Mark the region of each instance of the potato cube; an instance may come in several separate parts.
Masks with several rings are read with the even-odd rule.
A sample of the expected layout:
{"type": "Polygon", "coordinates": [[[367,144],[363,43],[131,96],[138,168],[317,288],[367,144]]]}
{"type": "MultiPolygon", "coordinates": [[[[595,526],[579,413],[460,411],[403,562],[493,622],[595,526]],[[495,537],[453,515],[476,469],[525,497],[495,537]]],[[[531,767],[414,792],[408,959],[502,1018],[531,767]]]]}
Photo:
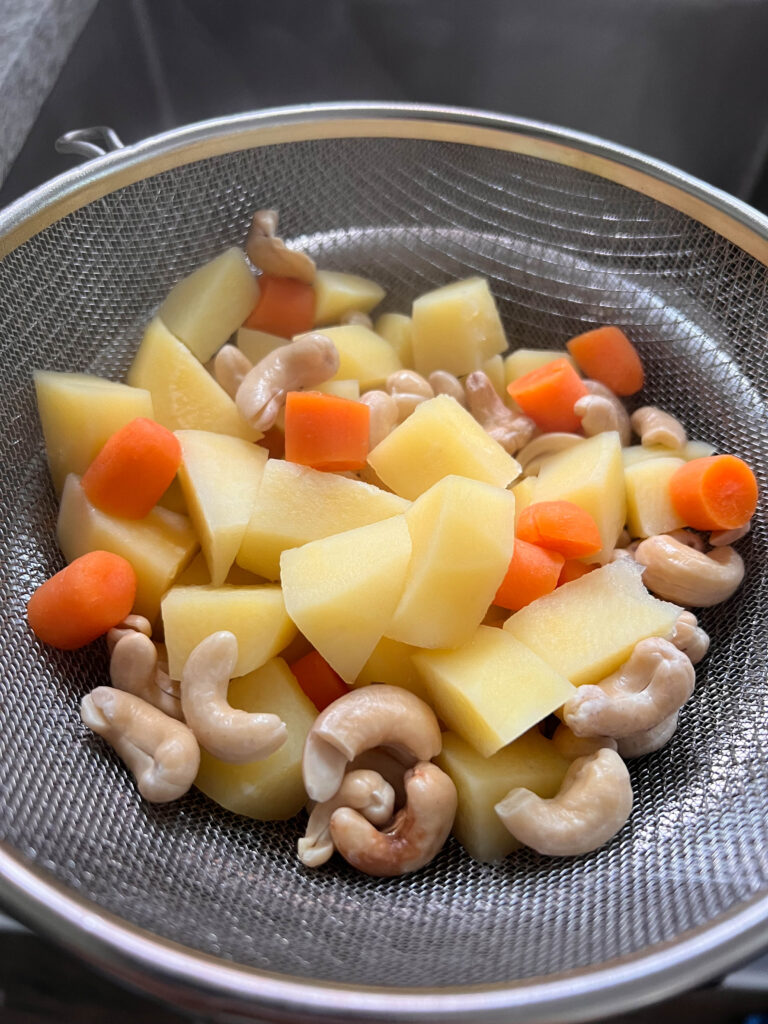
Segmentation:
{"type": "Polygon", "coordinates": [[[349,325],[327,328],[322,333],[333,341],[339,353],[340,366],[333,380],[357,380],[362,390],[381,387],[389,375],[401,369],[401,364],[392,346],[373,331],[361,325],[351,324],[349,325]]]}
{"type": "Polygon", "coordinates": [[[412,322],[411,317],[396,313],[386,313],[379,316],[375,322],[374,330],[392,346],[403,367],[413,367],[412,336],[412,322]]]}
{"type": "Polygon", "coordinates": [[[507,342],[495,302],[487,281],[480,277],[470,277],[447,285],[422,295],[414,301],[412,312],[412,346],[415,370],[427,377],[432,371],[442,369],[461,376],[481,368],[486,361],[506,349],[507,342]]]}
{"type": "Polygon", "coordinates": [[[337,380],[334,379],[317,385],[314,389],[319,392],[332,395],[354,401],[359,401],[360,395],[359,381],[351,379],[337,380]]]}
{"type": "Polygon", "coordinates": [[[411,415],[376,446],[369,455],[368,462],[384,483],[395,493],[413,500],[447,475],[459,475],[504,488],[520,474],[520,465],[495,440],[491,438],[469,412],[448,395],[440,395],[420,404],[411,415]]]}
{"type": "Polygon", "coordinates": [[[675,449],[660,445],[654,445],[644,446],[639,444],[622,448],[622,458],[625,469],[636,463],[655,459],[668,458],[679,458],[687,461],[708,456],[715,452],[714,446],[702,441],[689,441],[680,449],[675,449]]]}
{"type": "Polygon", "coordinates": [[[557,359],[566,358],[578,373],[578,368],[574,360],[567,352],[559,350],[545,350],[520,348],[504,357],[505,386],[518,379],[528,373],[557,359]]]}
{"type": "Polygon", "coordinates": [[[373,281],[357,275],[333,271],[322,270],[317,272],[314,286],[316,303],[315,308],[315,326],[324,326],[338,323],[342,315],[350,311],[370,312],[385,296],[385,290],[373,281]]]}
{"type": "Polygon", "coordinates": [[[625,480],[627,500],[627,528],[632,538],[644,538],[684,527],[686,523],[675,511],[669,492],[669,480],[677,469],[686,463],[682,458],[658,458],[636,463],[625,468],[625,480]]]}
{"type": "Polygon", "coordinates": [[[408,690],[428,703],[429,699],[427,691],[412,663],[411,656],[419,648],[382,636],[352,685],[356,687],[376,683],[382,683],[398,686],[408,690]]]}
{"type": "Polygon", "coordinates": [[[484,362],[481,368],[488,377],[498,395],[504,400],[510,397],[506,391],[504,363],[501,355],[495,355],[484,362]]]}
{"type": "Polygon", "coordinates": [[[242,327],[237,331],[236,342],[237,348],[255,365],[277,348],[290,344],[290,340],[267,332],[242,327]]]}

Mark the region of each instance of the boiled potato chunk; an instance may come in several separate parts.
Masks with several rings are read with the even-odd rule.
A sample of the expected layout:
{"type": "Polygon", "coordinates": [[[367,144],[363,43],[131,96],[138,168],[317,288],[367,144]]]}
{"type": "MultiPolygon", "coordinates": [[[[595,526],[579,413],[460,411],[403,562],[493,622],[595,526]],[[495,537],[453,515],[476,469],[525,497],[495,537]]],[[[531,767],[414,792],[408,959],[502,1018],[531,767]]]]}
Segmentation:
{"type": "Polygon", "coordinates": [[[536,477],[526,477],[518,482],[510,489],[515,498],[515,525],[516,525],[523,510],[529,506],[534,500],[534,496],[536,485],[536,477]]]}
{"type": "Polygon", "coordinates": [[[84,494],[77,476],[71,475],[67,478],[62,495],[57,525],[57,541],[68,563],[89,551],[104,550],[120,555],[130,562],[136,572],[138,584],[133,611],[154,622],[158,614],[162,596],[192,558],[198,547],[197,539],[189,519],[158,506],[143,519],[131,520],[111,516],[93,507],[84,494]]]}
{"type": "Polygon", "coordinates": [[[401,369],[402,365],[392,346],[372,330],[362,325],[351,324],[349,325],[327,328],[322,333],[333,341],[339,353],[340,366],[333,380],[357,380],[363,390],[381,387],[389,375],[401,369]]]}
{"type": "Polygon", "coordinates": [[[159,310],[159,317],[173,335],[184,343],[202,364],[206,362],[243,323],[255,306],[259,295],[258,284],[243,252],[233,246],[199,268],[174,286],[159,310]]]}
{"type": "Polygon", "coordinates": [[[520,475],[520,465],[496,441],[491,438],[468,411],[447,395],[439,395],[418,405],[414,412],[377,445],[369,454],[368,462],[387,487],[403,497],[413,500],[447,475],[459,475],[504,488],[520,475]]]}
{"type": "Polygon", "coordinates": [[[277,751],[264,760],[243,764],[224,763],[201,749],[201,762],[195,785],[206,795],[228,810],[259,820],[284,820],[296,815],[308,799],[302,781],[301,762],[304,742],[317,714],[316,708],[305,695],[282,658],[274,658],[258,669],[232,682],[229,687],[228,700],[233,707],[252,713],[276,713],[287,725],[287,740],[277,751]]]}
{"type": "Polygon", "coordinates": [[[559,350],[546,350],[521,348],[511,353],[504,358],[505,386],[526,374],[547,364],[557,359],[566,358],[578,372],[574,359],[567,352],[559,350]]]}
{"type": "Polygon", "coordinates": [[[460,476],[447,476],[418,498],[405,515],[411,538],[413,551],[401,599],[385,632],[389,637],[411,645],[428,648],[457,647],[470,639],[483,618],[508,568],[514,545],[514,496],[507,490],[460,476]]]}
{"type": "Polygon", "coordinates": [[[300,631],[344,680],[352,683],[368,659],[384,632],[401,596],[411,552],[410,535],[403,515],[311,542],[283,553],[280,561],[281,577],[286,606],[289,614],[300,631]]]}
{"type": "Polygon", "coordinates": [[[237,348],[255,365],[277,348],[290,344],[290,340],[266,332],[242,327],[237,331],[236,342],[237,348]]]}
{"type": "Polygon", "coordinates": [[[233,563],[252,513],[268,453],[265,449],[239,438],[205,431],[184,430],[175,432],[183,450],[179,476],[191,519],[201,543],[202,550],[208,564],[212,584],[216,586],[223,583],[233,563]]]}
{"type": "Polygon", "coordinates": [[[669,492],[670,477],[686,462],[680,458],[658,458],[636,463],[624,469],[627,500],[627,528],[632,538],[644,538],[684,527],[687,523],[676,513],[669,492]]]}
{"type": "Polygon", "coordinates": [[[452,831],[460,843],[474,859],[485,863],[501,859],[522,846],[503,825],[494,810],[495,804],[502,800],[512,788],[525,787],[546,800],[556,795],[570,764],[537,729],[532,728],[490,757],[483,757],[454,732],[444,733],[442,751],[435,759],[436,764],[449,775],[457,788],[458,808],[452,831]]]}
{"type": "Polygon", "coordinates": [[[358,401],[360,397],[360,388],[358,380],[348,379],[334,380],[327,381],[316,386],[313,390],[354,401],[358,401]]]}
{"type": "Polygon", "coordinates": [[[486,361],[506,349],[507,342],[495,302],[487,281],[479,276],[452,283],[422,295],[414,301],[412,312],[412,347],[415,370],[427,377],[433,370],[444,369],[459,377],[481,368],[486,361]]]}
{"type": "Polygon", "coordinates": [[[510,397],[506,391],[504,364],[502,357],[497,355],[485,362],[481,368],[488,377],[498,395],[504,400],[508,397],[510,397]]]}
{"type": "Polygon", "coordinates": [[[278,580],[280,571],[280,556],[283,551],[312,541],[400,514],[408,508],[408,502],[373,485],[275,459],[269,459],[264,470],[252,517],[246,529],[236,561],[242,567],[267,579],[278,580]]]}
{"type": "Polygon", "coordinates": [[[353,683],[354,687],[378,683],[383,683],[398,686],[408,690],[427,702],[429,698],[426,688],[418,675],[412,662],[411,656],[418,648],[386,637],[382,637],[379,641],[353,683]]]}
{"type": "Polygon", "coordinates": [[[404,314],[392,313],[386,313],[379,316],[375,322],[374,330],[390,344],[404,367],[412,367],[413,363],[412,338],[412,318],[404,314]]]}
{"type": "Polygon", "coordinates": [[[57,496],[61,495],[67,475],[73,473],[82,475],[111,435],[137,417],[153,419],[154,415],[151,395],[146,389],[129,386],[86,374],[37,371],[34,376],[38,408],[44,436],[49,467],[57,496]]]}
{"type": "Polygon", "coordinates": [[[342,315],[350,311],[370,312],[385,296],[385,290],[373,281],[357,275],[333,271],[317,271],[314,284],[315,296],[315,327],[338,323],[342,315]]]}
{"type": "Polygon", "coordinates": [[[502,628],[534,651],[545,661],[575,685],[597,682],[615,670],[627,659],[638,642],[650,636],[669,637],[681,608],[651,596],[642,584],[642,567],[630,560],[621,560],[599,568],[539,599],[511,616],[502,628]]]}
{"type": "Polygon", "coordinates": [[[157,316],[148,326],[127,378],[131,386],[146,388],[152,396],[155,419],[170,430],[185,429],[207,430],[231,435],[253,441],[263,436],[252,429],[240,415],[234,403],[186,346],[171,333],[157,316]]]}
{"type": "Polygon", "coordinates": [[[639,445],[628,446],[622,449],[622,457],[625,469],[636,463],[654,459],[669,458],[679,458],[687,461],[712,455],[715,451],[715,447],[705,442],[692,440],[686,443],[682,449],[674,449],[659,445],[651,445],[647,446],[639,445]]]}

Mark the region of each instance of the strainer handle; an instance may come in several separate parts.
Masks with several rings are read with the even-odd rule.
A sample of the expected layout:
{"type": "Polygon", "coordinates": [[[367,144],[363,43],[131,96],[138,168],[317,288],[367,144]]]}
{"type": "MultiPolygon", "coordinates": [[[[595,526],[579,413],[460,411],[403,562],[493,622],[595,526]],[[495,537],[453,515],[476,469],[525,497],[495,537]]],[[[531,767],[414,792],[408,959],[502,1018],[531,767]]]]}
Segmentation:
{"type": "Polygon", "coordinates": [[[95,126],[86,128],[73,130],[62,135],[55,141],[55,149],[58,153],[77,155],[90,158],[104,155],[109,152],[124,148],[124,144],[114,130],[107,126],[95,126]]]}

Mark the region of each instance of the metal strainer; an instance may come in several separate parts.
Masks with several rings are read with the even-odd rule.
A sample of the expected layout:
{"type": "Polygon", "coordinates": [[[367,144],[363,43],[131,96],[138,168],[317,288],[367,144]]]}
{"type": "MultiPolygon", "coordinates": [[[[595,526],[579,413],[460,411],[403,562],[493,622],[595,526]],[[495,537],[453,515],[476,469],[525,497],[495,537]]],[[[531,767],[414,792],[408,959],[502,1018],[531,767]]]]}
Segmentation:
{"type": "Polygon", "coordinates": [[[63,564],[54,541],[56,507],[46,470],[30,378],[35,368],[89,371],[122,378],[148,319],[175,281],[229,244],[242,242],[254,208],[279,207],[282,233],[310,251],[322,267],[360,272],[387,287],[386,310],[406,310],[417,293],[473,272],[489,277],[513,347],[557,347],[592,324],[619,323],[639,347],[649,375],[645,396],[680,416],[691,434],[750,461],[766,495],[768,222],[750,209],[660,164],[588,137],[501,117],[413,106],[335,105],[244,115],[177,131],[99,159],[21,200],[0,218],[0,331],[3,380],[0,499],[3,633],[0,648],[0,897],[14,913],[121,979],[217,1019],[424,1021],[583,1020],[652,1001],[713,976],[768,942],[768,686],[766,682],[767,551],[764,502],[743,551],[748,581],[730,602],[703,615],[713,646],[671,745],[632,765],[636,803],[630,824],[605,849],[561,862],[523,851],[494,866],[472,862],[453,839],[429,867],[403,880],[370,880],[339,864],[315,872],[301,869],[294,854],[301,823],[257,824],[222,811],[197,792],[166,808],[144,804],[122,764],[78,721],[78,697],[107,676],[104,650],[65,655],[42,647],[25,627],[25,602],[35,585],[63,564]]]}

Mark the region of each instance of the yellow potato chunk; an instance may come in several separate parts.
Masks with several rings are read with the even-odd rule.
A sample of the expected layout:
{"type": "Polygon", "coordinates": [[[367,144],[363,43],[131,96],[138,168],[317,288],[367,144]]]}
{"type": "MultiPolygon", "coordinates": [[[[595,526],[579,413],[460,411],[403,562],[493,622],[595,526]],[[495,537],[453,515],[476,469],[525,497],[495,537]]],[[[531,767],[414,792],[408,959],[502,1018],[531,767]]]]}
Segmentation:
{"type": "Polygon", "coordinates": [[[481,368],[487,375],[498,395],[503,399],[509,398],[506,388],[504,363],[501,355],[496,355],[485,361],[481,368]]]}
{"type": "Polygon", "coordinates": [[[639,445],[628,446],[622,449],[622,458],[625,468],[640,462],[665,458],[679,458],[687,461],[712,455],[715,451],[714,446],[702,441],[689,441],[680,449],[675,449],[660,445],[651,445],[647,446],[639,445]]]}
{"type": "Polygon", "coordinates": [[[523,510],[529,506],[534,500],[534,496],[536,485],[536,477],[526,477],[514,485],[511,489],[511,493],[515,496],[515,525],[516,525],[523,510]]]}
{"type": "Polygon", "coordinates": [[[287,611],[300,631],[345,681],[353,682],[386,629],[402,592],[411,551],[410,535],[403,516],[395,517],[321,539],[283,553],[280,562],[282,584],[287,611]]]}
{"type": "Polygon", "coordinates": [[[430,702],[440,719],[484,757],[489,757],[521,735],[564,703],[574,694],[574,688],[569,681],[529,648],[504,630],[489,626],[479,626],[469,642],[454,650],[420,651],[414,654],[412,660],[430,694],[430,702]]]}
{"type": "Polygon", "coordinates": [[[314,284],[315,296],[315,327],[338,323],[342,315],[350,311],[370,312],[385,296],[385,290],[373,281],[357,275],[333,271],[317,271],[314,284]]]}
{"type": "Polygon", "coordinates": [[[329,394],[344,398],[349,400],[358,401],[360,397],[360,386],[358,380],[348,379],[341,380],[330,380],[318,385],[313,389],[322,393],[329,394]]]}
{"type": "Polygon", "coordinates": [[[237,348],[255,365],[277,348],[290,344],[290,340],[266,332],[242,327],[237,331],[236,342],[237,348]]]}
{"type": "Polygon", "coordinates": [[[528,373],[557,359],[564,358],[568,360],[576,371],[579,372],[574,360],[567,352],[560,350],[546,350],[521,348],[504,357],[505,386],[518,379],[528,373]]]}
{"type": "Polygon", "coordinates": [[[242,567],[267,579],[278,580],[280,571],[280,555],[284,551],[318,539],[401,514],[408,508],[408,502],[373,485],[275,459],[269,459],[264,470],[252,517],[246,529],[236,561],[242,567]]]}
{"type": "Polygon", "coordinates": [[[60,496],[68,473],[82,475],[111,435],[137,417],[154,418],[152,399],[149,391],[85,374],[36,371],[34,377],[38,408],[45,441],[47,458],[56,494],[60,496]]]}
{"type": "Polygon", "coordinates": [[[127,378],[129,385],[148,389],[152,397],[155,419],[170,430],[185,429],[207,430],[231,435],[253,441],[263,436],[250,427],[240,415],[234,403],[186,346],[173,336],[157,316],[148,326],[127,378]]]}
{"type": "Polygon", "coordinates": [[[412,663],[411,656],[418,648],[386,637],[382,637],[377,644],[352,685],[356,687],[376,683],[382,683],[399,686],[410,691],[424,701],[429,702],[428,694],[412,663]]]}
{"type": "Polygon", "coordinates": [[[520,465],[496,441],[491,438],[469,412],[448,395],[440,395],[424,402],[370,452],[368,462],[387,487],[403,497],[413,500],[447,475],[459,475],[504,488],[520,475],[520,465]]]}
{"type": "Polygon", "coordinates": [[[137,575],[137,590],[133,611],[154,622],[158,614],[162,596],[192,558],[199,546],[189,518],[157,506],[144,519],[130,520],[111,516],[95,508],[86,498],[77,476],[71,475],[67,478],[62,495],[57,525],[57,541],[68,563],[89,551],[104,550],[120,555],[130,562],[137,575]]]}
{"type": "Polygon", "coordinates": [[[233,563],[252,513],[268,454],[266,449],[236,437],[204,431],[183,430],[175,432],[182,448],[182,462],[179,469],[179,477],[191,518],[209,568],[212,583],[216,586],[223,583],[233,563]]]}
{"type": "Polygon", "coordinates": [[[322,333],[332,340],[339,353],[340,366],[333,380],[357,380],[362,390],[380,387],[386,380],[388,376],[402,368],[400,361],[391,345],[373,331],[362,325],[351,324],[324,329],[322,333]]]}
{"type": "Polygon", "coordinates": [[[671,457],[638,462],[625,468],[625,479],[627,502],[627,528],[632,538],[644,538],[684,527],[686,523],[675,511],[669,492],[669,480],[678,468],[686,463],[684,459],[671,457]]]}
{"type": "Polygon", "coordinates": [[[228,810],[259,820],[285,820],[299,813],[307,799],[302,780],[301,763],[304,742],[317,714],[316,708],[303,692],[282,658],[274,658],[258,669],[231,682],[227,698],[233,707],[252,713],[276,713],[287,725],[287,740],[277,751],[264,760],[243,764],[225,763],[201,749],[201,762],[195,785],[206,795],[228,810]]]}
{"type": "Polygon", "coordinates": [[[452,832],[474,860],[490,862],[501,859],[522,846],[503,825],[494,810],[495,804],[502,800],[512,788],[525,787],[546,800],[556,795],[570,764],[537,729],[533,728],[490,757],[484,758],[454,732],[444,733],[442,750],[434,762],[450,776],[457,789],[458,807],[452,832]]]}
{"type": "Polygon", "coordinates": [[[539,599],[511,616],[502,628],[531,648],[545,661],[575,685],[597,682],[615,670],[627,659],[638,642],[650,636],[670,636],[681,609],[677,606],[652,597],[642,584],[642,567],[628,560],[622,560],[599,568],[539,599]]]}
{"type": "Polygon", "coordinates": [[[243,252],[233,246],[196,270],[173,287],[159,310],[159,317],[173,335],[184,343],[202,364],[206,362],[243,323],[255,306],[259,295],[258,284],[243,252]]]}
{"type": "Polygon", "coordinates": [[[425,377],[435,370],[444,369],[459,377],[480,368],[489,359],[507,349],[507,342],[495,302],[487,281],[480,277],[470,277],[447,285],[422,295],[414,301],[412,312],[412,349],[415,369],[425,377]]]}
{"type": "Polygon", "coordinates": [[[236,636],[238,643],[238,658],[234,672],[235,677],[243,676],[264,664],[282,650],[295,636],[296,630],[286,611],[281,588],[273,583],[253,586],[173,586],[163,598],[161,607],[169,665],[169,675],[179,680],[189,654],[207,636],[220,630],[227,630],[236,636]]]}
{"type": "Polygon", "coordinates": [[[411,645],[428,648],[457,647],[470,639],[483,618],[508,568],[514,547],[514,498],[510,491],[463,477],[448,475],[418,498],[405,515],[411,538],[413,550],[402,596],[385,633],[389,637],[411,645]]]}
{"type": "Polygon", "coordinates": [[[392,346],[403,367],[412,367],[413,363],[412,336],[412,318],[404,314],[392,313],[386,313],[379,316],[375,322],[374,330],[392,346]]]}

